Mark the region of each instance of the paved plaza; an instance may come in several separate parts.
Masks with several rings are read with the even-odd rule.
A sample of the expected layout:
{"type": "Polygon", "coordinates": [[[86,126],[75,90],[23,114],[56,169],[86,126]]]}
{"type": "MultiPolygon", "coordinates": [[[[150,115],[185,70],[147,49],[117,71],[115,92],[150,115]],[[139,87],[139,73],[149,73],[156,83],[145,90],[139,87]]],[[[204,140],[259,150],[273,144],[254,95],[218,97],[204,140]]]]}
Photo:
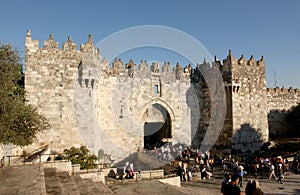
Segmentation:
{"type": "MultiPolygon", "coordinates": [[[[61,172],[55,173],[51,176],[51,179],[47,178],[45,179],[46,172],[37,165],[22,165],[18,166],[11,166],[0,169],[0,195],[17,194],[73,194],[153,194],[189,194],[210,195],[220,194],[220,186],[222,179],[222,173],[217,171],[211,179],[196,181],[189,181],[181,182],[182,188],[161,183],[157,180],[139,180],[141,181],[127,180],[111,184],[106,187],[102,185],[92,183],[92,181],[77,181],[79,177],[68,176],[70,177],[61,177],[61,172]],[[48,185],[53,187],[55,183],[58,189],[46,189],[48,185]],[[68,183],[68,188],[63,187],[68,183]],[[53,177],[56,173],[57,177],[53,177]]],[[[280,184],[273,180],[269,180],[265,177],[257,177],[257,178],[248,176],[244,177],[243,181],[244,185],[242,189],[244,195],[245,193],[246,180],[251,179],[259,180],[261,188],[266,195],[296,195],[300,194],[300,175],[290,174],[284,178],[284,184],[280,184]]]]}

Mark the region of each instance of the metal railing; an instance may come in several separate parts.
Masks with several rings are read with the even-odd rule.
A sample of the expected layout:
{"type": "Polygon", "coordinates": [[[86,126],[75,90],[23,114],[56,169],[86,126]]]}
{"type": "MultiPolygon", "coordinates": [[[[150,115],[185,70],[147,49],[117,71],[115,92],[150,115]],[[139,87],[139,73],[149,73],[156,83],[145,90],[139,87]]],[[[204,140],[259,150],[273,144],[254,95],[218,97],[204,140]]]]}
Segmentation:
{"type": "Polygon", "coordinates": [[[57,156],[62,156],[65,154],[61,153],[60,154],[56,153],[54,154],[37,154],[37,157],[34,158],[30,160],[29,159],[28,157],[32,156],[30,155],[13,155],[3,156],[3,158],[1,160],[1,165],[4,166],[9,166],[13,164],[20,164],[19,160],[20,161],[22,162],[20,163],[25,165],[26,163],[35,164],[38,159],[38,163],[41,164],[42,160],[42,156],[48,156],[47,162],[51,162],[55,163],[55,162],[63,160],[68,161],[70,160],[64,159],[56,159],[57,156]],[[53,159],[50,157],[53,156],[53,159]],[[6,160],[7,158],[7,162],[6,160]]]}
{"type": "MultiPolygon", "coordinates": [[[[59,158],[56,157],[62,157],[66,154],[62,153],[55,153],[53,154],[38,154],[36,158],[30,161],[25,160],[31,155],[13,155],[3,156],[1,160],[0,161],[0,167],[9,166],[17,164],[24,164],[22,165],[29,164],[33,164],[38,163],[40,169],[43,162],[52,163],[65,162],[69,162],[71,161],[69,159],[59,158]],[[47,160],[42,162],[42,156],[48,156],[47,160]]],[[[85,172],[87,173],[95,171],[100,172],[102,168],[110,168],[109,163],[90,163],[85,165],[83,169],[81,165],[80,168],[80,173],[85,172]],[[95,167],[96,168],[91,168],[91,167],[95,167]]],[[[77,164],[71,164],[72,174],[75,174],[75,168],[79,165],[77,164]]]]}

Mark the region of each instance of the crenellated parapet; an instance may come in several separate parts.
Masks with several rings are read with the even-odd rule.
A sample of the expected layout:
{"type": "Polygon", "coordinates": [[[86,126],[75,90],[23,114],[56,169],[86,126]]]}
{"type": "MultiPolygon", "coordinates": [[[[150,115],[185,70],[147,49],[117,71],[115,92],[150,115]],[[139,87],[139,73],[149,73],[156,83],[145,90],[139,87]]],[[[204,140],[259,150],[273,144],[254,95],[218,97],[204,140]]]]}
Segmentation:
{"type": "Polygon", "coordinates": [[[282,88],[277,87],[275,88],[267,88],[267,94],[269,110],[287,110],[291,107],[297,105],[299,102],[300,104],[300,91],[298,88],[294,88],[290,87],[291,88],[286,88],[282,87],[282,88]]]}
{"type": "Polygon", "coordinates": [[[277,87],[275,88],[267,88],[267,103],[268,117],[270,136],[273,137],[277,137],[284,136],[286,133],[285,118],[289,110],[293,107],[300,103],[300,90],[296,88],[297,89],[290,87],[291,88],[277,87]]]}
{"type": "Polygon", "coordinates": [[[278,94],[283,94],[281,93],[288,94],[300,94],[300,89],[291,87],[287,88],[283,87],[282,88],[278,87],[274,88],[267,88],[267,91],[268,93],[273,95],[278,94]]]}
{"type": "Polygon", "coordinates": [[[37,52],[37,51],[39,48],[39,41],[37,40],[32,40],[31,36],[31,32],[28,28],[25,41],[26,53],[30,53],[37,52]]]}
{"type": "Polygon", "coordinates": [[[63,50],[70,51],[76,51],[76,43],[72,42],[72,39],[69,35],[68,38],[67,42],[63,43],[62,48],[63,50]]]}
{"type": "Polygon", "coordinates": [[[100,51],[100,50],[93,45],[92,40],[92,35],[90,34],[86,43],[80,45],[80,50],[77,50],[77,44],[73,42],[71,37],[69,35],[66,42],[62,43],[62,48],[60,49],[58,45],[60,44],[54,40],[54,36],[51,34],[49,35],[49,39],[44,41],[44,44],[42,48],[39,47],[39,42],[38,40],[34,40],[32,39],[30,30],[27,30],[25,45],[27,56],[33,54],[38,55],[36,54],[47,53],[47,56],[51,54],[59,56],[58,53],[68,53],[72,55],[80,55],[81,58],[87,60],[101,60],[100,51]],[[54,50],[58,50],[56,51],[54,53],[54,50]]]}
{"type": "MultiPolygon", "coordinates": [[[[226,71],[230,70],[236,66],[234,65],[248,65],[253,66],[257,65],[260,66],[264,66],[264,57],[262,56],[260,60],[255,60],[253,55],[250,56],[249,60],[246,60],[243,54],[241,56],[239,59],[236,59],[233,55],[231,50],[229,50],[228,56],[223,61],[224,70],[226,71]]],[[[218,61],[216,57],[215,56],[215,61],[218,61]]]]}

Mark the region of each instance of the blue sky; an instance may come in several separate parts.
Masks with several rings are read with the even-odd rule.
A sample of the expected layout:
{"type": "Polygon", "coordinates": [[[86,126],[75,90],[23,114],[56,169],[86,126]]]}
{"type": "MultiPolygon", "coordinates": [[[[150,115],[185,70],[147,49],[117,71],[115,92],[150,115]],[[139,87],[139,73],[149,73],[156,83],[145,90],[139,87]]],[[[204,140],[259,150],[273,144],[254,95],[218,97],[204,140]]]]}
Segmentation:
{"type": "MultiPolygon", "coordinates": [[[[77,45],[87,42],[88,34],[92,33],[95,44],[115,32],[131,27],[142,25],[160,25],[175,28],[187,33],[201,42],[212,55],[217,55],[219,59],[223,59],[227,56],[229,48],[237,59],[243,54],[247,60],[252,54],[258,61],[263,55],[265,59],[268,87],[274,87],[275,79],[279,87],[300,87],[300,7],[300,1],[294,0],[285,1],[273,0],[261,1],[257,0],[249,1],[204,1],[196,0],[192,1],[158,0],[146,1],[138,0],[124,1],[120,0],[100,1],[19,1],[12,0],[1,2],[0,23],[0,41],[5,44],[9,43],[24,51],[24,46],[26,30],[31,29],[32,38],[40,41],[40,48],[43,44],[43,41],[48,39],[50,33],[54,34],[54,38],[60,44],[66,41],[69,34],[77,45]]],[[[132,57],[137,64],[142,59],[164,61],[170,61],[173,65],[179,60],[183,66],[186,63],[182,57],[173,55],[169,52],[162,52],[157,49],[132,51],[122,55],[122,60],[126,62],[132,57]]],[[[200,63],[204,59],[199,59],[200,63]]]]}

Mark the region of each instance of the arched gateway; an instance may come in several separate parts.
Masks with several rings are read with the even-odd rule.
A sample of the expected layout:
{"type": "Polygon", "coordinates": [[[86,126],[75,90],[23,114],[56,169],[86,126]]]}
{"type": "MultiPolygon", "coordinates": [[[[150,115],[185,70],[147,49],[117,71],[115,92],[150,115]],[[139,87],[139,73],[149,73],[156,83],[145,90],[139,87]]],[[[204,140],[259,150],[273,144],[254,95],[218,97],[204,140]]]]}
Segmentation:
{"type": "Polygon", "coordinates": [[[169,112],[165,107],[158,103],[156,103],[151,105],[151,107],[147,108],[144,114],[143,113],[144,129],[144,148],[147,149],[152,149],[155,147],[159,147],[168,142],[172,142],[172,122],[174,119],[174,115],[171,119],[169,112]]]}

